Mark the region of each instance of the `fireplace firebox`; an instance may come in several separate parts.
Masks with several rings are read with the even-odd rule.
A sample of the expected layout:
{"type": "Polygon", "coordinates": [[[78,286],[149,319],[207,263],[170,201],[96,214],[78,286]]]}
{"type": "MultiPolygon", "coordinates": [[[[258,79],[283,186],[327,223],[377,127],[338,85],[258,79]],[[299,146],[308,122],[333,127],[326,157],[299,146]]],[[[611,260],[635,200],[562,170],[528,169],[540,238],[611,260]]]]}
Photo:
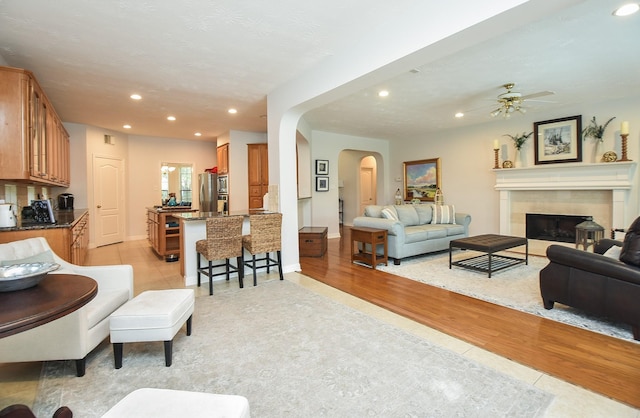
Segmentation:
{"type": "Polygon", "coordinates": [[[575,243],[576,237],[576,225],[577,225],[591,218],[590,216],[569,215],[547,214],[538,214],[526,213],[526,238],[532,239],[561,242],[575,243]]]}

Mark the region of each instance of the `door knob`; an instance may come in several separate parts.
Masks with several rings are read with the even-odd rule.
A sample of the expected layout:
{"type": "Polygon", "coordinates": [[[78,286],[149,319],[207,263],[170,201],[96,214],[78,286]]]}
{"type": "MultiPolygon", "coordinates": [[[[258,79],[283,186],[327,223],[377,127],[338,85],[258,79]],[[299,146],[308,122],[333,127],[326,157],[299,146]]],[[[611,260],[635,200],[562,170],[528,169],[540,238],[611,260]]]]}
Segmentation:
{"type": "Polygon", "coordinates": [[[98,210],[100,207],[101,209],[101,205],[97,205],[98,210]]]}

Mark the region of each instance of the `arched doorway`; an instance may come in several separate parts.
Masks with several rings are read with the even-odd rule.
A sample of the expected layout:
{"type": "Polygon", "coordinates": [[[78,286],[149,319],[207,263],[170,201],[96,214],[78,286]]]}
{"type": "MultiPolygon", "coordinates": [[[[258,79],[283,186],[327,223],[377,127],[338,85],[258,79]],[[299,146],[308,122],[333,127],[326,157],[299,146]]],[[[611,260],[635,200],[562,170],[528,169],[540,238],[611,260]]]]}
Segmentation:
{"type": "Polygon", "coordinates": [[[360,195],[360,204],[358,214],[364,214],[364,208],[368,205],[377,204],[377,193],[376,189],[377,181],[377,166],[375,158],[372,156],[366,156],[360,162],[359,183],[360,195]]]}
{"type": "Polygon", "coordinates": [[[338,156],[339,197],[342,207],[342,217],[345,225],[351,226],[354,218],[363,214],[365,205],[383,203],[380,199],[385,195],[384,191],[383,171],[382,156],[376,152],[357,150],[342,150],[338,156]]]}

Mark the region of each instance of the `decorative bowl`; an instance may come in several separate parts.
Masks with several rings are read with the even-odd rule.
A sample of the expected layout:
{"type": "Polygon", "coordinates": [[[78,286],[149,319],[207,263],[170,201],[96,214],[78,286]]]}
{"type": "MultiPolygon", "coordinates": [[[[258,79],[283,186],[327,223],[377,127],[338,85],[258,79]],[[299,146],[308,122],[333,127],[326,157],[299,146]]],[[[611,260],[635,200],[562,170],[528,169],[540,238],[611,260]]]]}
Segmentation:
{"type": "Polygon", "coordinates": [[[7,292],[20,290],[35,286],[45,277],[47,273],[57,270],[60,266],[59,264],[50,262],[39,262],[37,263],[28,263],[0,266],[0,292],[7,292]]]}

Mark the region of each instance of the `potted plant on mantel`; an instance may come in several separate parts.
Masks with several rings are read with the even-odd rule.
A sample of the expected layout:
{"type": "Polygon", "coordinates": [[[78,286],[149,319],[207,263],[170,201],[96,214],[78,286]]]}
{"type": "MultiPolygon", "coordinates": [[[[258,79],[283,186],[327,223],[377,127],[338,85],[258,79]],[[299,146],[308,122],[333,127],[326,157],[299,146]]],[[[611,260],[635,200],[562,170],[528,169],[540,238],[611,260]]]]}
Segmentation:
{"type": "Polygon", "coordinates": [[[519,167],[522,165],[521,158],[521,152],[520,154],[521,149],[524,145],[529,137],[534,133],[532,132],[528,133],[524,132],[521,134],[512,135],[508,134],[502,135],[510,137],[513,140],[516,151],[516,155],[514,161],[515,167],[519,167]]]}
{"type": "Polygon", "coordinates": [[[586,128],[582,130],[583,139],[592,138],[595,146],[593,155],[594,161],[592,162],[600,162],[602,158],[602,153],[601,148],[603,141],[604,132],[607,127],[610,123],[616,117],[612,117],[603,125],[598,125],[595,115],[590,121],[586,128]]]}

